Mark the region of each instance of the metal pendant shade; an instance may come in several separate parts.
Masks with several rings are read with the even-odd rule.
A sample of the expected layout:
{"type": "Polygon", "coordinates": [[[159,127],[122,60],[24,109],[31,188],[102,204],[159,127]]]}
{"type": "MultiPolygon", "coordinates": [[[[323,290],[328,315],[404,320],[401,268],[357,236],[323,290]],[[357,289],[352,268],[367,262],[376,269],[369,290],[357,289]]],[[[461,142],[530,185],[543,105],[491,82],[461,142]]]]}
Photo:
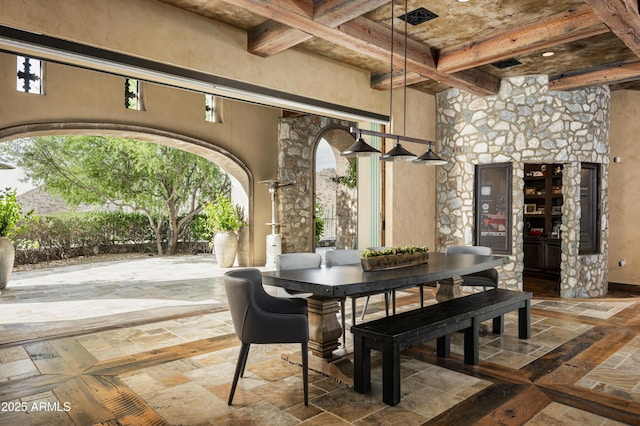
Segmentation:
{"type": "Polygon", "coordinates": [[[413,163],[419,164],[432,165],[442,165],[447,164],[447,161],[438,156],[433,152],[431,148],[431,144],[429,144],[428,150],[423,154],[419,157],[413,160],[413,163]]]}
{"type": "Polygon", "coordinates": [[[341,152],[341,155],[348,158],[371,156],[380,154],[380,151],[374,148],[365,142],[361,135],[351,146],[344,151],[341,152]]]}
{"type": "Polygon", "coordinates": [[[415,154],[412,153],[404,148],[400,144],[398,140],[395,146],[390,150],[379,158],[382,161],[394,162],[397,161],[408,161],[412,160],[416,158],[415,154]]]}

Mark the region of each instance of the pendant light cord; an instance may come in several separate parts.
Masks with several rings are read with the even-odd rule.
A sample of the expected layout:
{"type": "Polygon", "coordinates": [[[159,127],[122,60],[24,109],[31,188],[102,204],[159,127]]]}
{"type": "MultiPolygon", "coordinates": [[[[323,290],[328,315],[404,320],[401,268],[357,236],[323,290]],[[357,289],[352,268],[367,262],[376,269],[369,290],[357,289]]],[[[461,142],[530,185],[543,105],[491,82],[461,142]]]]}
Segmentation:
{"type": "Polygon", "coordinates": [[[394,131],[393,130],[393,83],[394,85],[393,76],[394,48],[394,1],[392,0],[391,3],[391,45],[390,52],[391,56],[390,61],[390,108],[389,106],[390,111],[389,116],[390,132],[394,131]]]}
{"type": "MultiPolygon", "coordinates": [[[[407,0],[405,0],[405,8],[404,31],[404,81],[403,98],[404,102],[403,111],[403,136],[406,136],[407,107],[407,45],[407,23],[408,19],[407,14],[407,0]]],[[[393,84],[393,78],[392,81],[393,84]]]]}

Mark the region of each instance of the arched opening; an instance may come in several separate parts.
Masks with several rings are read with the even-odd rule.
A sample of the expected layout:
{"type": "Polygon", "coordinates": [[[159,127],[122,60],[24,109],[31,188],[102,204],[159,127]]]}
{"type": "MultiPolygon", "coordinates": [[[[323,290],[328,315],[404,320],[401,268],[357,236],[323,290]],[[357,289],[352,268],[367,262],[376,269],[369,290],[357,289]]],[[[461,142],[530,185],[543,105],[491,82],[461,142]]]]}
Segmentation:
{"type": "Polygon", "coordinates": [[[317,248],[334,247],[340,249],[358,248],[358,228],[357,224],[358,212],[357,187],[357,160],[344,158],[340,153],[353,143],[353,138],[347,129],[338,126],[327,128],[319,137],[315,147],[315,170],[314,177],[315,199],[316,241],[317,248]]]}
{"type": "Polygon", "coordinates": [[[231,154],[206,142],[170,132],[138,126],[103,123],[39,123],[41,124],[17,126],[0,130],[0,141],[5,142],[11,140],[36,136],[67,136],[71,135],[88,136],[111,136],[167,146],[194,154],[218,165],[222,171],[230,177],[232,190],[232,201],[244,209],[247,219],[247,226],[245,231],[241,233],[237,263],[242,266],[248,266],[254,264],[253,236],[253,178],[247,167],[231,154]]]}

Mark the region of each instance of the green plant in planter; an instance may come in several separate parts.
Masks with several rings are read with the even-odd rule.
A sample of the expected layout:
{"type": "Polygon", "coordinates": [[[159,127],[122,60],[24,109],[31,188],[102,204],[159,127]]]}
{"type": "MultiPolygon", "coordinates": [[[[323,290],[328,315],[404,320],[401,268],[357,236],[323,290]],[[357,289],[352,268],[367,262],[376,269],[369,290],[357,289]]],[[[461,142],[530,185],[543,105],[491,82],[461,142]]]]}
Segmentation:
{"type": "Polygon", "coordinates": [[[429,249],[425,246],[414,246],[410,245],[408,246],[398,247],[396,248],[394,247],[377,250],[365,250],[361,256],[366,258],[371,257],[390,255],[412,254],[415,253],[428,253],[429,249]]]}
{"type": "Polygon", "coordinates": [[[212,234],[223,231],[230,231],[237,232],[244,224],[244,218],[242,215],[242,210],[232,203],[230,196],[219,196],[214,203],[207,203],[204,207],[204,212],[206,216],[206,227],[212,234]]]}
{"type": "Polygon", "coordinates": [[[30,216],[32,212],[30,212],[26,215],[22,216],[21,208],[16,199],[16,189],[6,188],[4,190],[0,190],[0,237],[5,236],[9,237],[16,231],[20,229],[18,225],[19,221],[24,218],[30,216]]]}

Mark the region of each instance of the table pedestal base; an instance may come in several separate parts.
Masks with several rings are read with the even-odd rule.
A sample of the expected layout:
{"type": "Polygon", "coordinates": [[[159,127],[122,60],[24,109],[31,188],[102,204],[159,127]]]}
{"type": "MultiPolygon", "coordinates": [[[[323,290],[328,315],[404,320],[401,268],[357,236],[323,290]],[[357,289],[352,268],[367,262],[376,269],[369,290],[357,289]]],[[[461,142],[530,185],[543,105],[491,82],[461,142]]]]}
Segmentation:
{"type": "MultiPolygon", "coordinates": [[[[341,354],[342,350],[334,352],[334,357],[331,359],[317,357],[311,353],[308,357],[308,365],[309,369],[330,377],[350,387],[353,387],[354,366],[353,365],[352,356],[347,356],[347,354],[341,354]]],[[[301,365],[301,352],[297,352],[288,354],[282,354],[282,359],[293,364],[301,365]]]]}
{"type": "Polygon", "coordinates": [[[340,324],[337,319],[337,314],[339,310],[339,305],[337,299],[331,299],[311,297],[307,299],[309,327],[309,348],[312,354],[323,359],[330,359],[334,357],[333,352],[340,346],[339,339],[342,335],[342,329],[340,324]]]}
{"type": "Polygon", "coordinates": [[[462,291],[459,285],[464,281],[462,277],[456,275],[455,277],[448,279],[441,280],[437,282],[438,289],[436,295],[436,299],[438,302],[442,302],[456,298],[461,297],[462,295],[462,291]]]}

